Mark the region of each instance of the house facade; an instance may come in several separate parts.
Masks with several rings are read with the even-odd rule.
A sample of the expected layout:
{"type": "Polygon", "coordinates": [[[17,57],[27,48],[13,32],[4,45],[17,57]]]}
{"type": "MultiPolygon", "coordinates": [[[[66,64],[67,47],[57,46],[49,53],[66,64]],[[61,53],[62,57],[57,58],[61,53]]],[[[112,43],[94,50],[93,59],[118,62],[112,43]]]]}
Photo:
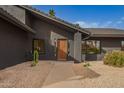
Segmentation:
{"type": "Polygon", "coordinates": [[[64,21],[55,17],[52,17],[39,11],[32,8],[33,7],[25,6],[0,6],[0,30],[1,28],[0,34],[0,44],[1,42],[0,50],[1,60],[0,64],[1,68],[2,68],[16,64],[30,60],[32,60],[32,55],[34,48],[39,48],[39,55],[40,55],[39,59],[42,60],[74,60],[77,62],[81,62],[82,58],[81,57],[81,42],[82,38],[86,38],[90,33],[87,31],[74,25],[64,21]]]}
{"type": "Polygon", "coordinates": [[[124,50],[124,30],[119,29],[107,28],[87,28],[85,29],[92,33],[92,34],[87,40],[83,41],[82,42],[82,51],[84,51],[85,51],[85,53],[83,52],[82,55],[82,60],[102,60],[106,52],[112,51],[115,50],[124,50]]]}
{"type": "Polygon", "coordinates": [[[30,60],[32,60],[32,54],[34,49],[37,48],[39,49],[40,60],[58,60],[62,61],[67,60],[73,60],[76,62],[80,62],[86,60],[100,60],[102,59],[105,52],[110,50],[121,49],[121,47],[124,35],[124,32],[120,30],[116,29],[111,30],[111,29],[100,29],[94,29],[82,28],[76,25],[67,22],[61,19],[57,18],[53,16],[53,17],[40,11],[29,6],[2,6],[1,4],[0,9],[0,58],[1,62],[0,63],[0,69],[13,65],[30,60]],[[109,36],[105,31],[109,32],[109,36]],[[100,31],[104,32],[105,33],[101,33],[100,31]],[[114,35],[112,34],[114,31],[114,35]]]}

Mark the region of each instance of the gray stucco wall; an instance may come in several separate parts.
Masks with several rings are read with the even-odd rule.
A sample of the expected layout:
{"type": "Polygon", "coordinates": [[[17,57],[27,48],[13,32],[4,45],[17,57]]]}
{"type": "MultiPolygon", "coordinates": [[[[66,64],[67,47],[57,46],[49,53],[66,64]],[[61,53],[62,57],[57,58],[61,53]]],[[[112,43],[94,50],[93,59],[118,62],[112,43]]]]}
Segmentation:
{"type": "Polygon", "coordinates": [[[25,19],[25,24],[29,26],[30,27],[32,27],[32,23],[33,23],[34,16],[33,15],[32,16],[30,12],[26,11],[25,14],[26,12],[25,19]]]}
{"type": "MultiPolygon", "coordinates": [[[[100,40],[101,44],[101,49],[104,49],[106,52],[114,50],[121,50],[121,41],[124,40],[124,38],[115,38],[107,37],[109,38],[105,37],[107,38],[98,37],[96,38],[90,38],[90,40],[100,40]]],[[[85,56],[86,60],[102,60],[104,56],[104,54],[105,54],[102,50],[100,54],[88,54],[85,56]]],[[[82,60],[84,60],[84,55],[82,55],[82,60]]]]}
{"type": "Polygon", "coordinates": [[[54,25],[49,23],[36,18],[37,19],[31,20],[33,21],[32,28],[37,32],[35,36],[35,38],[42,39],[46,40],[45,41],[46,54],[45,52],[45,54],[41,54],[40,56],[40,60],[41,59],[53,60],[51,59],[55,60],[56,58],[56,51],[54,50],[57,50],[57,46],[56,44],[55,46],[55,41],[57,45],[57,38],[58,39],[68,39],[69,46],[68,55],[68,60],[72,60],[73,58],[74,47],[73,42],[73,33],[70,32],[69,34],[69,32],[58,27],[54,25]]]}
{"type": "Polygon", "coordinates": [[[120,50],[121,48],[121,40],[124,40],[124,39],[114,38],[110,38],[108,39],[101,39],[101,48],[107,51],[116,50],[120,50]]]}
{"type": "Polygon", "coordinates": [[[0,8],[4,9],[6,11],[13,16],[22,22],[25,23],[25,10],[17,6],[11,5],[0,5],[0,8]]]}
{"type": "Polygon", "coordinates": [[[0,69],[13,65],[26,61],[26,53],[30,51],[31,51],[32,47],[32,40],[31,35],[24,31],[18,28],[12,24],[0,18],[0,69]]]}
{"type": "Polygon", "coordinates": [[[79,32],[78,32],[74,34],[74,58],[75,62],[81,62],[81,44],[82,34],[79,32]]]}

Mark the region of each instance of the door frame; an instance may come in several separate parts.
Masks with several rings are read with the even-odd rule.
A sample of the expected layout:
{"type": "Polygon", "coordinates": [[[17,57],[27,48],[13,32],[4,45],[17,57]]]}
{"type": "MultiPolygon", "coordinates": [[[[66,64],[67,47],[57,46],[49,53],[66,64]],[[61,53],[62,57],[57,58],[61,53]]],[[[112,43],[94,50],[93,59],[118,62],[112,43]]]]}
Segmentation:
{"type": "Polygon", "coordinates": [[[68,46],[69,46],[68,39],[63,39],[59,38],[61,39],[57,39],[57,44],[56,48],[57,46],[56,56],[56,60],[61,61],[67,61],[68,59],[68,51],[69,47],[68,46]],[[67,52],[66,59],[64,60],[59,60],[58,57],[58,50],[59,52],[58,47],[58,41],[60,40],[66,40],[67,41],[67,52]]]}

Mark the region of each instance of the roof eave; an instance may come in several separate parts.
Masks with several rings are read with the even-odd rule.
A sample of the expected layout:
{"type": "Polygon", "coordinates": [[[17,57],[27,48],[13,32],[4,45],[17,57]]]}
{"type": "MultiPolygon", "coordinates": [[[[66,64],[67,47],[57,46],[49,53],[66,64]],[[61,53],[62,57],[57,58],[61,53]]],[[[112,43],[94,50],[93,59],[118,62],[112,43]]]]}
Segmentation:
{"type": "Polygon", "coordinates": [[[33,13],[37,14],[44,17],[56,22],[68,27],[76,31],[81,31],[79,32],[84,33],[90,35],[91,33],[90,32],[85,30],[86,29],[79,28],[75,26],[75,27],[60,21],[59,21],[54,17],[44,15],[39,11],[34,10],[29,8],[25,6],[18,6],[21,7],[27,10],[32,12],[33,13]]]}
{"type": "Polygon", "coordinates": [[[36,32],[26,25],[21,22],[17,19],[11,15],[10,15],[5,11],[2,9],[0,9],[0,18],[1,16],[4,20],[8,21],[17,26],[25,31],[31,32],[31,33],[35,34],[36,32]]]}
{"type": "Polygon", "coordinates": [[[113,37],[118,38],[124,38],[124,34],[92,34],[91,37],[108,37],[112,38],[110,37],[115,38],[113,37]]]}

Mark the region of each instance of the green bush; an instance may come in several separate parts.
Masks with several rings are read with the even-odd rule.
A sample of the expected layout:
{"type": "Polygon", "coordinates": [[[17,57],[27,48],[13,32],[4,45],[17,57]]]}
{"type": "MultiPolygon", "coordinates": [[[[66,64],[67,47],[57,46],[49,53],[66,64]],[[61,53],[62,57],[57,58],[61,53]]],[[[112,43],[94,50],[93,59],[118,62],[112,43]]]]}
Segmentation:
{"type": "Polygon", "coordinates": [[[124,67],[124,52],[122,51],[111,51],[113,52],[109,52],[105,54],[104,58],[103,62],[104,60],[104,64],[115,66],[120,67],[124,67]]]}
{"type": "Polygon", "coordinates": [[[88,50],[87,48],[87,53],[90,54],[95,54],[100,53],[100,49],[94,48],[89,48],[88,50]]]}
{"type": "Polygon", "coordinates": [[[86,63],[82,66],[87,67],[91,66],[90,63],[86,63]]]}

